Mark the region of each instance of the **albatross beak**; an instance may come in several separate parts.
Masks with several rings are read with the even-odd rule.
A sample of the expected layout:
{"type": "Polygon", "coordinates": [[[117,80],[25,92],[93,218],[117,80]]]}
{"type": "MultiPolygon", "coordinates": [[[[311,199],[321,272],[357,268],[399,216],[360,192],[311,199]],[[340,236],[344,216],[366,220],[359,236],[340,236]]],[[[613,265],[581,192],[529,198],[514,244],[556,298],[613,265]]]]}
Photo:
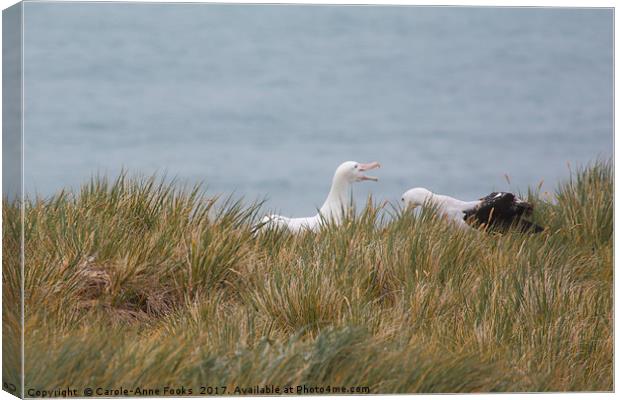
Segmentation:
{"type": "MultiPolygon", "coordinates": [[[[375,161],[370,163],[360,164],[358,169],[361,173],[362,172],[374,169],[379,168],[381,167],[380,163],[375,161]]],[[[377,177],[362,175],[359,180],[365,180],[378,181],[377,177]]]]}

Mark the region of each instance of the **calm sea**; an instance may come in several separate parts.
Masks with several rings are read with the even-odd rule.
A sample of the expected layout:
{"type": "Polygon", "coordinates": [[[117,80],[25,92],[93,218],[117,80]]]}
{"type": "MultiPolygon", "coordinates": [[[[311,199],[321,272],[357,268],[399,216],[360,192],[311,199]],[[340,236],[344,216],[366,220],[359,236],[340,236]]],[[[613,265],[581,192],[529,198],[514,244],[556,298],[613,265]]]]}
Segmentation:
{"type": "Polygon", "coordinates": [[[133,173],[167,173],[189,183],[205,181],[209,193],[230,193],[250,199],[267,198],[267,208],[298,216],[311,215],[325,198],[335,166],[344,160],[381,161],[380,182],[356,184],[356,199],[362,199],[372,192],[377,199],[397,200],[404,190],[417,185],[469,200],[499,189],[523,191],[544,181],[543,189],[553,191],[558,181],[568,176],[567,162],[574,165],[612,156],[613,130],[612,10],[597,9],[440,8],[367,6],[300,6],[92,3],[25,3],[25,188],[29,194],[49,195],[64,187],[75,187],[97,172],[115,176],[123,167],[133,173]]]}

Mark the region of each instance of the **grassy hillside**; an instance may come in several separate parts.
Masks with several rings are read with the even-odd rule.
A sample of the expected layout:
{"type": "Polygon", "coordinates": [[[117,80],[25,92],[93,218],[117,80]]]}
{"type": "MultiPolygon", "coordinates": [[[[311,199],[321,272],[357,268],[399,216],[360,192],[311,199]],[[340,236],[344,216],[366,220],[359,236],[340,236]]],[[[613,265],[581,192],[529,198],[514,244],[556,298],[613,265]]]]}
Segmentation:
{"type": "MultiPolygon", "coordinates": [[[[95,179],[75,193],[62,193],[44,201],[29,201],[25,211],[25,332],[26,388],[143,387],[183,386],[200,395],[200,386],[227,386],[227,391],[255,385],[369,387],[370,393],[612,390],[613,175],[611,162],[600,162],[574,173],[570,180],[559,185],[553,201],[545,202],[529,193],[536,206],[535,219],[548,228],[541,234],[458,232],[430,212],[415,215],[368,205],[358,217],[349,218],[343,226],[295,236],[278,230],[252,235],[251,226],[263,214],[258,206],[204,197],[200,189],[180,190],[154,179],[95,179]]],[[[19,298],[19,208],[5,203],[3,210],[3,290],[5,331],[17,330],[19,318],[13,305],[19,298]]],[[[10,378],[18,359],[5,352],[4,379],[10,378]]]]}

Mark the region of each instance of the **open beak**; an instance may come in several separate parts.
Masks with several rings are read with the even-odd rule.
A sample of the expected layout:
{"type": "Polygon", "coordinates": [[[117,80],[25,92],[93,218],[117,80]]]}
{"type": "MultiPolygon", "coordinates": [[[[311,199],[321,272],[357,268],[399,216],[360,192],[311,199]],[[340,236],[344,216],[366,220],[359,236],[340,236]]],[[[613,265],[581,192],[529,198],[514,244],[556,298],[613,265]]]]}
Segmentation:
{"type": "MultiPolygon", "coordinates": [[[[359,164],[358,171],[362,172],[378,168],[380,168],[380,163],[375,161],[376,162],[367,163],[363,164],[359,164]]],[[[378,181],[378,179],[379,178],[371,176],[363,175],[360,178],[361,181],[365,180],[378,181]]]]}

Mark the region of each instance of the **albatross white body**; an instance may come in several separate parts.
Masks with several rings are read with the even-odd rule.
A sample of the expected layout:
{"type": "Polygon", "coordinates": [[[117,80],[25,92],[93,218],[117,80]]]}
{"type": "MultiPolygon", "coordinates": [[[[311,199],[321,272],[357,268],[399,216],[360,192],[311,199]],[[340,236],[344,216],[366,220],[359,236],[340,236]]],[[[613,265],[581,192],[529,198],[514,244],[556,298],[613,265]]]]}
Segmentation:
{"type": "Polygon", "coordinates": [[[481,200],[471,201],[463,201],[449,196],[436,194],[424,188],[413,188],[404,193],[401,200],[408,206],[417,207],[426,204],[432,204],[437,207],[439,213],[455,223],[458,226],[465,229],[470,228],[465,219],[466,211],[473,209],[481,204],[481,200]]]}
{"type": "Polygon", "coordinates": [[[368,180],[377,181],[378,178],[365,175],[364,172],[370,170],[381,167],[378,162],[364,163],[360,163],[353,161],[348,161],[341,164],[336,170],[332,182],[331,188],[325,201],[315,216],[302,218],[291,218],[278,215],[269,215],[264,217],[261,221],[261,228],[274,227],[283,227],[295,233],[305,230],[317,231],[323,223],[330,222],[337,225],[341,224],[345,214],[348,209],[348,202],[352,188],[353,183],[368,180]]]}

